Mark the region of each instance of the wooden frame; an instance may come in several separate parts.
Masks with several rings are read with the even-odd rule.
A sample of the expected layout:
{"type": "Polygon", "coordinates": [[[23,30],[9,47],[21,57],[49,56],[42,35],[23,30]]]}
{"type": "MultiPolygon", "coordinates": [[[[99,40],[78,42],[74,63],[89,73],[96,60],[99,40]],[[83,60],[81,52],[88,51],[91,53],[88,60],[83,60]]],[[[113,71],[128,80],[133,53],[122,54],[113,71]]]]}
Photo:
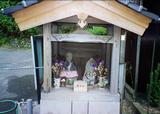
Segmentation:
{"type": "MultiPolygon", "coordinates": [[[[115,26],[114,27],[114,33],[113,40],[110,40],[113,42],[107,42],[109,43],[113,43],[112,55],[111,66],[111,77],[110,92],[113,94],[117,94],[118,92],[118,84],[119,76],[118,78],[119,74],[119,65],[120,49],[120,45],[121,29],[119,27],[115,26]]],[[[47,24],[43,26],[44,31],[43,29],[44,34],[43,38],[44,42],[44,86],[43,84],[44,89],[46,92],[50,91],[52,87],[51,80],[51,41],[53,41],[51,32],[51,23],[47,24]]]]}
{"type": "Polygon", "coordinates": [[[43,25],[43,38],[44,54],[44,78],[43,87],[45,92],[49,92],[51,90],[52,86],[52,82],[51,78],[52,80],[51,65],[51,40],[50,42],[51,34],[51,23],[50,23],[43,25]]]}
{"type": "Polygon", "coordinates": [[[119,72],[119,64],[120,50],[120,43],[121,29],[118,27],[114,26],[114,40],[112,52],[112,56],[111,69],[111,84],[110,89],[111,93],[115,94],[118,93],[118,86],[119,72]]]}
{"type": "Polygon", "coordinates": [[[51,41],[56,41],[61,42],[65,41],[68,42],[81,42],[96,43],[113,43],[113,37],[111,36],[104,36],[96,35],[98,36],[94,35],[82,34],[52,34],[51,41]]]}

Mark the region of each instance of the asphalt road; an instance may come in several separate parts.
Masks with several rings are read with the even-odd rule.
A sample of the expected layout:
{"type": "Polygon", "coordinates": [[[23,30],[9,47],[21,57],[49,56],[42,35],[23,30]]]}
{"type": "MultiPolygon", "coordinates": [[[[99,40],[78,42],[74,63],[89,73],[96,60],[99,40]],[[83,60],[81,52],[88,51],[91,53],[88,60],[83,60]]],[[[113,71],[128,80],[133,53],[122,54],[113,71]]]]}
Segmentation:
{"type": "Polygon", "coordinates": [[[32,53],[30,49],[26,50],[22,49],[8,49],[0,48],[0,100],[5,99],[12,99],[20,101],[23,97],[26,101],[26,99],[31,98],[35,100],[36,100],[36,92],[34,88],[34,79],[33,70],[32,53]]]}

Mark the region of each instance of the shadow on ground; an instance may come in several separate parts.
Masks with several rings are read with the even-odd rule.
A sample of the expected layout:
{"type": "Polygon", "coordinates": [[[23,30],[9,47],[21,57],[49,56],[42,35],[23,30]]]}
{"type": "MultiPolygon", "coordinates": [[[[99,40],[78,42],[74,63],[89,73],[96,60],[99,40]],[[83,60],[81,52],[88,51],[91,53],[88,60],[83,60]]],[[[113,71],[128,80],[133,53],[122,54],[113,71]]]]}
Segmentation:
{"type": "Polygon", "coordinates": [[[36,91],[34,85],[34,76],[32,75],[26,75],[21,77],[13,76],[9,77],[8,82],[8,87],[7,91],[11,93],[14,93],[18,96],[15,98],[10,98],[16,100],[21,101],[22,98],[25,99],[25,100],[30,98],[34,100],[37,100],[37,96],[36,91]]]}

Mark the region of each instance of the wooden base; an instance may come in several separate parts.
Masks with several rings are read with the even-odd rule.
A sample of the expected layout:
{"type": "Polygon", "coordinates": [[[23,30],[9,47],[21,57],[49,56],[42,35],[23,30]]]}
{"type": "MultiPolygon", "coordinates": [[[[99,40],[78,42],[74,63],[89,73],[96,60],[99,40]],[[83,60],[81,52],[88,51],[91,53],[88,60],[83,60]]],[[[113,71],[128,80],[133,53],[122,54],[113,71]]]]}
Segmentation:
{"type": "Polygon", "coordinates": [[[100,88],[94,89],[88,89],[88,92],[73,92],[73,89],[71,88],[59,88],[57,89],[53,89],[52,92],[51,92],[47,94],[46,93],[42,93],[42,97],[40,107],[40,114],[46,114],[50,113],[57,114],[119,114],[120,110],[120,98],[119,94],[111,94],[108,89],[98,89],[100,88]]]}

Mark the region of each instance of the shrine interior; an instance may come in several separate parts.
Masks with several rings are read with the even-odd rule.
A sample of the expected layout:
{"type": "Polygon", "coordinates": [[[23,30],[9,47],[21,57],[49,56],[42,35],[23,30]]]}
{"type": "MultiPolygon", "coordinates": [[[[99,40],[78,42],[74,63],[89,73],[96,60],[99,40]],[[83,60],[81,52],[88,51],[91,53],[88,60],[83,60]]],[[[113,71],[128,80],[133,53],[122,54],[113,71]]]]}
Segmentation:
{"type": "Polygon", "coordinates": [[[78,43],[68,42],[52,42],[52,65],[57,61],[66,61],[66,59],[65,57],[67,53],[72,53],[72,61],[76,68],[78,75],[77,80],[83,80],[87,62],[88,61],[92,58],[96,61],[103,61],[104,63],[104,67],[107,68],[107,76],[109,80],[111,68],[111,62],[112,48],[112,44],[102,43],[82,43],[76,42],[78,43]]]}

